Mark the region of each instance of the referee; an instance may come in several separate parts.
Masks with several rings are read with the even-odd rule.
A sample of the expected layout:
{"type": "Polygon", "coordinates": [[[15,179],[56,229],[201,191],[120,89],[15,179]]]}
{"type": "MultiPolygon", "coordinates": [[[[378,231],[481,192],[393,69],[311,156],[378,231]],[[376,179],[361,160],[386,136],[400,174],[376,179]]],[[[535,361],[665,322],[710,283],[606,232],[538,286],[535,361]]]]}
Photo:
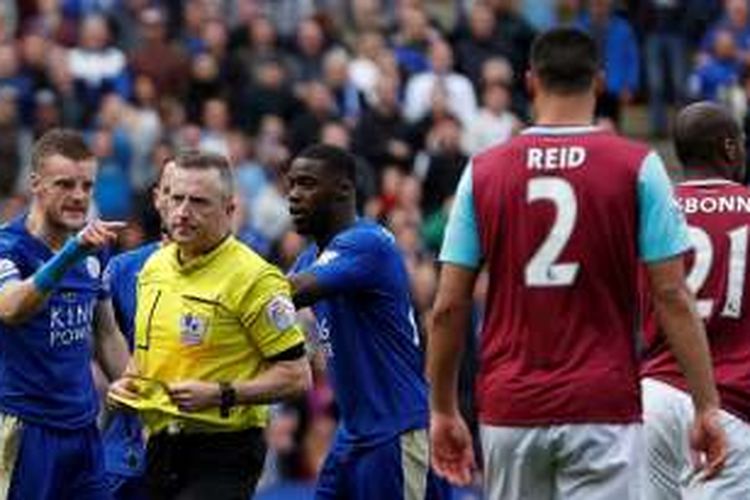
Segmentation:
{"type": "Polygon", "coordinates": [[[311,379],[302,333],[296,324],[289,286],[283,275],[231,235],[230,222],[234,209],[232,172],[224,156],[199,152],[187,152],[176,157],[168,205],[168,227],[172,241],[152,255],[142,269],[138,281],[134,361],[127,375],[111,386],[110,399],[138,411],[149,434],[147,449],[147,482],[151,499],[246,499],[253,492],[264,462],[265,448],[262,430],[268,418],[265,403],[298,395],[309,388],[311,379]]]}

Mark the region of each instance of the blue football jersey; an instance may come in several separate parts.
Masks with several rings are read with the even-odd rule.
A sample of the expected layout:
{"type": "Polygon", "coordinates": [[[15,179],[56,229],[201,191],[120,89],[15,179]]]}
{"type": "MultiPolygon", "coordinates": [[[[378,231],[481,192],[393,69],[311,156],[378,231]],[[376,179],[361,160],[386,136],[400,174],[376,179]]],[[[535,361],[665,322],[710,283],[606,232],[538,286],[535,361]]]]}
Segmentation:
{"type": "MultiPolygon", "coordinates": [[[[116,320],[120,329],[126,338],[129,348],[132,353],[134,342],[134,320],[136,311],[137,285],[138,274],[152,254],[159,249],[160,244],[155,242],[118,255],[111,259],[104,273],[104,283],[105,289],[111,297],[116,320]]],[[[145,469],[145,448],[142,436],[142,427],[136,414],[123,412],[116,412],[103,435],[106,466],[108,472],[126,476],[140,476],[145,469]]]]}
{"type": "Polygon", "coordinates": [[[111,297],[117,323],[128,342],[129,350],[133,351],[134,335],[134,321],[136,310],[136,294],[138,273],[149,258],[161,246],[157,241],[115,256],[110,261],[104,273],[104,283],[105,289],[111,297]]]}
{"type": "Polygon", "coordinates": [[[366,446],[381,443],[407,430],[426,427],[428,422],[427,384],[424,375],[424,355],[414,317],[406,268],[392,234],[376,223],[361,220],[335,236],[321,253],[315,244],[307,248],[295,264],[292,273],[312,273],[329,296],[312,306],[316,317],[318,342],[326,354],[336,399],[341,415],[340,437],[349,444],[366,446]]]}
{"type": "MultiPolygon", "coordinates": [[[[92,354],[95,309],[98,301],[106,297],[101,280],[101,273],[104,263],[102,254],[87,256],[71,268],[52,292],[43,308],[25,322],[15,326],[0,323],[0,412],[16,415],[24,420],[47,426],[68,429],[75,429],[93,424],[99,408],[90,366],[92,354]]],[[[29,278],[40,266],[53,257],[53,253],[47,245],[27,232],[25,215],[0,229],[0,287],[9,280],[29,278]]]]}

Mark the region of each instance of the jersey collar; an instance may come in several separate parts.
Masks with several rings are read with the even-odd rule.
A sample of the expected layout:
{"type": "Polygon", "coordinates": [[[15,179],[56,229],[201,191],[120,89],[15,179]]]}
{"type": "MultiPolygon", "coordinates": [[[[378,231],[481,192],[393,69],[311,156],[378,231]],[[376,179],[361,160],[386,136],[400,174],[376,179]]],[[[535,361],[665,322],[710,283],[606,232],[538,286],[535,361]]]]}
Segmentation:
{"type": "Polygon", "coordinates": [[[222,254],[224,250],[230,246],[232,241],[234,241],[234,236],[230,233],[227,237],[212,250],[190,261],[189,263],[185,264],[180,263],[178,256],[178,245],[174,243],[171,244],[171,256],[172,264],[177,271],[184,274],[190,273],[198,269],[200,269],[210,264],[215,259],[222,254]]]}
{"type": "Polygon", "coordinates": [[[566,135],[572,135],[585,134],[597,132],[602,132],[606,129],[595,125],[578,125],[546,126],[540,126],[532,126],[525,129],[520,133],[523,135],[557,135],[561,136],[566,135]]]}
{"type": "Polygon", "coordinates": [[[738,183],[724,178],[716,177],[714,178],[696,179],[692,179],[684,181],[679,183],[680,186],[684,186],[688,187],[693,186],[714,186],[737,185],[741,185],[738,183]]]}

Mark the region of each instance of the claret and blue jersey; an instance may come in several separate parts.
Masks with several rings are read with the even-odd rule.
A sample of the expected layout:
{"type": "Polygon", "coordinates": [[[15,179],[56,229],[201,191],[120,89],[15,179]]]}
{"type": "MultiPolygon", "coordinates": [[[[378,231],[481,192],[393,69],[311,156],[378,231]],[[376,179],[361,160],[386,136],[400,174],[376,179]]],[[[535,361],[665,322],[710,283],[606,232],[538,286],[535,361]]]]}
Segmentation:
{"type": "Polygon", "coordinates": [[[378,445],[412,429],[426,428],[428,421],[427,388],[423,373],[424,356],[412,309],[407,271],[392,234],[374,222],[359,219],[355,224],[336,235],[323,250],[313,244],[304,251],[292,269],[292,273],[312,273],[321,287],[328,292],[327,297],[313,306],[318,326],[318,340],[327,356],[336,398],[343,419],[337,442],[362,447],[378,445]]]}

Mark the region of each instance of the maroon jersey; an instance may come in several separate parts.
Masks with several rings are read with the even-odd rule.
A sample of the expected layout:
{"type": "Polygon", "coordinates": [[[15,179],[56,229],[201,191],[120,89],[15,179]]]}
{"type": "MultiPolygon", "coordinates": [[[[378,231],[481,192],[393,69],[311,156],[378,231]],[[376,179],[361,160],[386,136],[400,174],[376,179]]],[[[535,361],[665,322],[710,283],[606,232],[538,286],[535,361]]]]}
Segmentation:
{"type": "MultiPolygon", "coordinates": [[[[749,309],[750,287],[748,259],[748,233],[750,225],[750,189],[726,180],[686,181],[677,188],[678,201],[687,219],[693,248],[686,256],[687,283],[696,294],[698,312],[704,320],[710,345],[716,381],[724,409],[750,423],[750,313],[749,309]]],[[[658,379],[683,390],[687,389],[686,381],[667,345],[665,337],[659,330],[653,315],[649,314],[646,319],[647,354],[642,370],[642,376],[658,379]]]]}
{"type": "Polygon", "coordinates": [[[630,423],[641,418],[635,339],[638,324],[638,258],[658,260],[684,252],[687,242],[663,233],[669,243],[653,251],[648,246],[659,246],[660,231],[684,232],[684,224],[675,205],[662,161],[644,146],[588,126],[559,129],[537,127],[505,144],[473,157],[471,166],[474,209],[481,255],[489,270],[489,288],[481,342],[481,363],[477,386],[480,420],[491,425],[544,425],[570,423],[630,423]]]}

